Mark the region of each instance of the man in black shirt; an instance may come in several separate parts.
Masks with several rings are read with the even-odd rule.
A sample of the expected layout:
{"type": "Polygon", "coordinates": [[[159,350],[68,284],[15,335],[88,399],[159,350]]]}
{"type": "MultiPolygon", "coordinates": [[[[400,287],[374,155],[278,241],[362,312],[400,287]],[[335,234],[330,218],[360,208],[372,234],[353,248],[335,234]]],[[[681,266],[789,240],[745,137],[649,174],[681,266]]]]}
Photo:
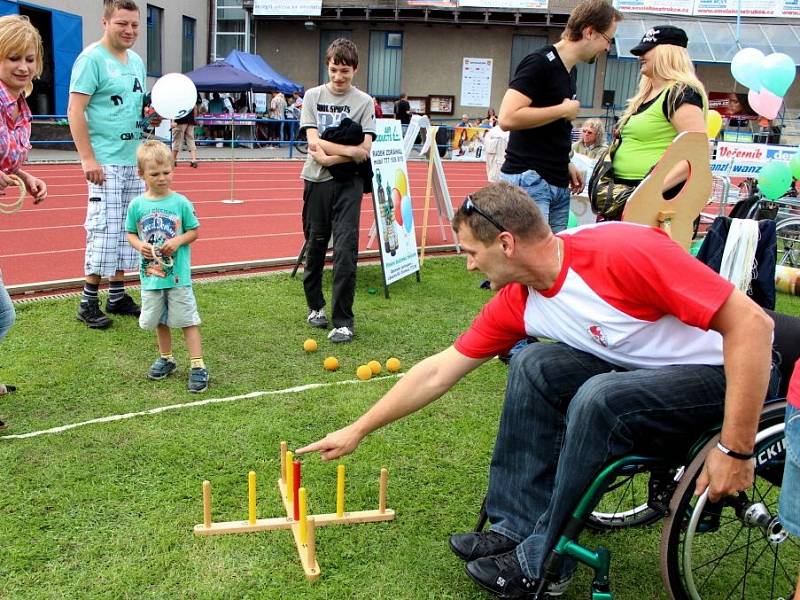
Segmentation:
{"type": "Polygon", "coordinates": [[[410,105],[407,99],[407,94],[401,92],[400,98],[395,105],[395,118],[399,120],[403,126],[407,126],[411,121],[410,105]]]}
{"type": "Polygon", "coordinates": [[[574,9],[558,42],[535,51],[522,60],[510,82],[500,108],[499,121],[501,128],[511,132],[505,161],[501,169],[501,178],[525,189],[542,211],[554,233],[565,229],[568,221],[570,190],[577,192],[583,188],[583,177],[569,160],[572,123],[578,117],[579,103],[576,99],[575,66],[578,62],[592,63],[600,53],[608,51],[622,15],[605,0],[585,0],[574,9]]]}

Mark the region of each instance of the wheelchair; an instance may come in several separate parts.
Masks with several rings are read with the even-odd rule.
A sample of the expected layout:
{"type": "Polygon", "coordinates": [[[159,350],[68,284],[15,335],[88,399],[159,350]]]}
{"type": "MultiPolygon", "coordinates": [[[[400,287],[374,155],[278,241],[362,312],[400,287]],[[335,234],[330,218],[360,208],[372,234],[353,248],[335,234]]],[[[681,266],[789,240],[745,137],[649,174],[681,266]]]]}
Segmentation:
{"type": "MultiPolygon", "coordinates": [[[[773,600],[793,597],[800,560],[800,540],[792,539],[782,527],[778,514],[778,503],[786,451],[784,440],[785,397],[795,362],[800,356],[800,318],[767,311],[775,322],[774,352],[781,376],[779,395],[774,399],[766,402],[760,418],[755,447],[755,479],[752,488],[714,504],[707,501],[706,494],[695,496],[694,489],[707,455],[716,446],[721,426],[707,432],[696,441],[682,460],[640,455],[624,456],[607,465],[588,486],[556,544],[545,561],[541,580],[533,598],[544,599],[549,582],[558,581],[564,557],[568,557],[594,570],[590,599],[595,600],[613,600],[610,577],[610,551],[602,546],[592,549],[580,544],[578,539],[583,530],[607,531],[652,523],[664,518],[660,548],[660,566],[666,592],[672,600],[719,600],[731,598],[773,600]]],[[[481,531],[487,523],[485,504],[481,509],[475,531],[481,531]]]]}

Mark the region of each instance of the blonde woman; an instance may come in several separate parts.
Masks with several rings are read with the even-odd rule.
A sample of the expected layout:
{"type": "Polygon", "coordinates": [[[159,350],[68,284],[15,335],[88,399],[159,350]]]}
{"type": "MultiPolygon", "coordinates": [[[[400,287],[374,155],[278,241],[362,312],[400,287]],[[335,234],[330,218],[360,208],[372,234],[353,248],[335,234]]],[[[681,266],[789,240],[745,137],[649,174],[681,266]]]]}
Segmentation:
{"type": "MultiPolygon", "coordinates": [[[[31,115],[26,99],[33,89],[33,79],[41,76],[43,65],[43,53],[41,35],[26,17],[13,15],[0,18],[0,191],[15,182],[9,175],[15,175],[21,179],[36,204],[47,197],[47,188],[44,182],[21,169],[30,151],[31,115]]],[[[8,332],[15,321],[15,310],[0,276],[0,341],[8,332]]],[[[0,383],[0,397],[16,390],[15,386],[0,383]]],[[[0,429],[6,429],[6,424],[0,419],[0,429]]]]}
{"type": "MultiPolygon", "coordinates": [[[[651,28],[643,37],[640,43],[631,50],[632,54],[639,57],[641,78],[638,92],[629,102],[618,127],[618,145],[613,154],[614,182],[633,186],[637,185],[658,161],[666,149],[678,134],[685,131],[706,131],[705,119],[708,103],[704,86],[696,76],[687,50],[688,40],[686,33],[678,27],[664,25],[651,28]]],[[[667,188],[685,180],[685,167],[672,172],[667,180],[667,188]]]]}

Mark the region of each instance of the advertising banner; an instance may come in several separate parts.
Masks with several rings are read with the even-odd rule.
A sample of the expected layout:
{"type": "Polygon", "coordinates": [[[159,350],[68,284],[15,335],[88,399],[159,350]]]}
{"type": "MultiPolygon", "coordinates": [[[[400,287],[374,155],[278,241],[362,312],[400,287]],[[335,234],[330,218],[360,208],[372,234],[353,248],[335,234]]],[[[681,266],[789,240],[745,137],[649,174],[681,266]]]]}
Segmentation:
{"type": "Polygon", "coordinates": [[[451,156],[451,160],[470,161],[486,161],[483,139],[485,135],[490,129],[477,127],[456,127],[454,131],[451,156]]]}
{"type": "Polygon", "coordinates": [[[253,7],[253,16],[321,16],[322,0],[254,0],[253,7]]]}
{"type": "Polygon", "coordinates": [[[372,145],[371,156],[373,175],[373,202],[385,282],[386,286],[408,275],[419,271],[419,262],[410,189],[405,157],[401,125],[398,120],[378,118],[376,128],[377,135],[372,145]]]}
{"type": "Polygon", "coordinates": [[[787,163],[797,151],[797,147],[761,144],[743,143],[719,142],[717,146],[716,156],[711,165],[712,173],[718,175],[727,175],[733,177],[755,177],[760,169],[768,162],[775,160],[787,163]]]}
{"type": "Polygon", "coordinates": [[[468,58],[464,57],[462,65],[461,100],[461,106],[490,107],[493,59],[489,58],[468,58]]]}
{"type": "Polygon", "coordinates": [[[694,8],[695,0],[615,0],[613,3],[614,7],[623,12],[661,13],[666,14],[691,15],[694,8]]]}

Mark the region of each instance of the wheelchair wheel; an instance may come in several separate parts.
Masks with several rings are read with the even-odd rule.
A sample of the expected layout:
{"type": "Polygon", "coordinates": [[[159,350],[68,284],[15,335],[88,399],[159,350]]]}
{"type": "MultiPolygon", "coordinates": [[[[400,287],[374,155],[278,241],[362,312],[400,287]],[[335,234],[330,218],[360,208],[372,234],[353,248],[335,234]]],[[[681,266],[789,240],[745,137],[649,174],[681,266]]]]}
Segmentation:
{"type": "Polygon", "coordinates": [[[607,489],[595,508],[586,520],[587,527],[595,531],[611,531],[619,529],[650,524],[660,519],[664,513],[648,506],[648,486],[649,472],[645,465],[632,465],[623,470],[607,489]]]}
{"type": "Polygon", "coordinates": [[[797,576],[797,565],[800,560],[800,542],[789,537],[781,525],[777,512],[785,452],[783,423],[785,403],[777,403],[770,406],[763,412],[756,443],[756,465],[754,486],[749,490],[715,504],[707,503],[705,494],[699,497],[694,496],[694,487],[708,453],[716,446],[719,436],[714,436],[703,448],[687,468],[670,503],[670,513],[664,524],[661,543],[661,571],[669,596],[673,600],[720,600],[730,598],[769,600],[792,597],[797,576]]]}
{"type": "Polygon", "coordinates": [[[800,267],[800,217],[792,216],[779,221],[776,225],[777,247],[777,264],[796,268],[800,267]]]}

